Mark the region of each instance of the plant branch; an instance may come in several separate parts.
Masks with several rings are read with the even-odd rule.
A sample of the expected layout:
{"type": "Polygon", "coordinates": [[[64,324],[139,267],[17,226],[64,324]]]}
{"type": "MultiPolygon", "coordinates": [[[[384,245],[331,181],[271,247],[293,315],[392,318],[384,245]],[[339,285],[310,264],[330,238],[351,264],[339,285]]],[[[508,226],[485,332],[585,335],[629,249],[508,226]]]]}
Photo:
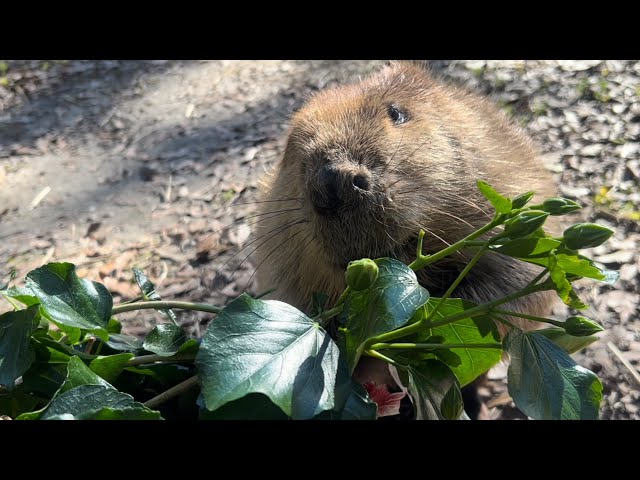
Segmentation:
{"type": "Polygon", "coordinates": [[[464,278],[477,262],[487,249],[488,241],[484,243],[484,247],[477,251],[474,256],[460,273],[454,282],[450,286],[443,296],[440,299],[431,312],[421,321],[424,323],[430,322],[444,302],[448,299],[464,278]]]}
{"type": "Polygon", "coordinates": [[[423,255],[422,252],[423,239],[425,234],[423,229],[419,233],[417,257],[409,266],[412,270],[416,271],[453,253],[465,247],[467,242],[476,238],[491,230],[503,222],[503,215],[498,215],[492,221],[463,239],[432,255],[423,255]]]}
{"type": "Polygon", "coordinates": [[[149,408],[152,409],[158,406],[168,400],[185,392],[198,384],[198,375],[194,375],[194,376],[180,383],[145,402],[144,401],[144,405],[149,408]]]}
{"type": "Polygon", "coordinates": [[[408,368],[404,365],[400,364],[394,360],[374,350],[366,350],[364,353],[369,356],[382,360],[396,367],[405,370],[408,368]]]}
{"type": "Polygon", "coordinates": [[[195,360],[195,356],[191,354],[187,355],[183,354],[184,355],[163,356],[153,354],[155,355],[144,355],[135,357],[129,360],[127,364],[128,367],[132,367],[140,365],[149,364],[159,362],[170,362],[191,361],[195,360]]]}
{"type": "Polygon", "coordinates": [[[178,309],[202,311],[217,314],[222,310],[221,308],[207,304],[186,302],[174,301],[147,301],[128,304],[123,304],[117,305],[112,308],[112,315],[116,315],[120,313],[143,309],[169,309],[174,308],[178,309]]]}
{"type": "Polygon", "coordinates": [[[502,349],[502,343],[488,343],[450,344],[428,343],[378,343],[371,345],[370,350],[399,349],[409,350],[418,349],[440,349],[463,348],[483,348],[502,349]]]}
{"type": "Polygon", "coordinates": [[[325,311],[314,317],[313,320],[319,323],[324,329],[331,319],[332,318],[341,313],[344,307],[342,303],[330,309],[325,311]]]}
{"type": "Polygon", "coordinates": [[[513,317],[517,317],[534,321],[551,324],[555,326],[562,327],[563,322],[556,321],[551,319],[525,314],[519,312],[509,311],[497,309],[493,309],[492,312],[497,314],[510,316],[513,317]]]}
{"type": "Polygon", "coordinates": [[[539,291],[549,290],[554,287],[546,284],[541,284],[529,287],[491,302],[477,306],[459,313],[447,316],[438,321],[425,325],[421,320],[412,324],[387,333],[370,338],[365,344],[365,349],[369,349],[371,345],[378,343],[384,343],[392,340],[410,335],[419,331],[424,328],[433,328],[454,322],[465,318],[469,318],[488,313],[497,306],[539,291]]]}

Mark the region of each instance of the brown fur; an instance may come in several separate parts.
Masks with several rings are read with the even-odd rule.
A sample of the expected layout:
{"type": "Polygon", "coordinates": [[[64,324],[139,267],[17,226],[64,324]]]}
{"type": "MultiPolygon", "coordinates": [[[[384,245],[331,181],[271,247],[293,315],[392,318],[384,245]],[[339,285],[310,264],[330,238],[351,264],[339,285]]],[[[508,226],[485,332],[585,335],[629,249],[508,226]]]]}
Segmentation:
{"type": "MultiPolygon", "coordinates": [[[[510,196],[529,190],[537,191],[539,198],[553,194],[553,182],[537,158],[537,151],[528,136],[491,103],[461,88],[439,82],[420,66],[399,61],[357,84],[341,86],[319,92],[293,117],[284,157],[266,180],[262,197],[264,218],[257,233],[265,238],[258,251],[258,282],[264,288],[275,286],[278,290],[271,296],[308,311],[313,292],[326,292],[334,302],[344,288],[344,271],[348,261],[364,257],[392,256],[406,262],[414,260],[417,234],[421,228],[427,231],[424,247],[425,254],[435,252],[460,239],[490,220],[492,208],[476,188],[476,179],[484,179],[500,192],[510,196]],[[349,192],[336,215],[320,215],[314,207],[312,199],[325,199],[318,169],[327,164],[340,171],[347,183],[357,174],[367,179],[370,189],[349,192]],[[389,119],[389,104],[397,105],[408,113],[408,122],[398,125],[389,119]]],[[[479,302],[485,302],[519,290],[539,271],[534,267],[504,256],[491,254],[483,257],[453,295],[479,302]]],[[[441,295],[471,257],[462,251],[419,272],[419,281],[435,296],[441,295]]],[[[512,307],[533,315],[548,314],[550,296],[539,294],[522,300],[512,307]]]]}

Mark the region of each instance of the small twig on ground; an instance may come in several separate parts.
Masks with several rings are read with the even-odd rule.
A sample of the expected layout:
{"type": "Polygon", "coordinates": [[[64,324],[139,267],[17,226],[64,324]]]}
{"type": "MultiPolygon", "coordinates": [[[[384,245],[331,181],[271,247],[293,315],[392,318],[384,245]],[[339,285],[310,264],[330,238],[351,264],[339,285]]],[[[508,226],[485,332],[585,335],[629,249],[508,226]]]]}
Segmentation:
{"type": "Polygon", "coordinates": [[[614,354],[617,358],[629,371],[638,384],[640,385],[640,374],[629,362],[623,355],[621,351],[611,342],[607,342],[607,346],[614,354]]]}

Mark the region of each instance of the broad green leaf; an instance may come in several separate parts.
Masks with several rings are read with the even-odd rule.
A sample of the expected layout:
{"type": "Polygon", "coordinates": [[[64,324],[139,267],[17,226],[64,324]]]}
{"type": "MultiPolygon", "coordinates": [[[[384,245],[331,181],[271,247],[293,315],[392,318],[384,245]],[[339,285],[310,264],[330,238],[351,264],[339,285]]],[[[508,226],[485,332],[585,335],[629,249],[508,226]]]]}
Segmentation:
{"type": "Polygon", "coordinates": [[[552,341],[565,350],[568,354],[572,354],[584,348],[598,340],[598,338],[594,335],[582,337],[577,337],[567,334],[564,329],[555,327],[551,328],[548,328],[537,330],[537,332],[552,341]]]}
{"type": "Polygon", "coordinates": [[[590,223],[580,223],[571,226],[564,231],[563,236],[565,243],[569,249],[575,250],[595,247],[600,245],[613,235],[614,231],[601,225],[590,223]]]}
{"type": "Polygon", "coordinates": [[[28,370],[35,357],[34,353],[29,341],[32,332],[37,326],[39,321],[38,306],[34,305],[23,310],[8,312],[0,315],[0,384],[10,389],[14,387],[15,380],[28,370]]]}
{"type": "Polygon", "coordinates": [[[115,350],[122,351],[126,351],[136,353],[143,349],[143,342],[139,339],[135,337],[129,335],[119,334],[110,334],[109,339],[106,343],[109,347],[115,350]]]}
{"type": "MultiPolygon", "coordinates": [[[[466,318],[434,328],[426,329],[415,336],[409,337],[411,342],[420,343],[466,344],[483,344],[500,342],[500,337],[494,321],[487,315],[481,315],[470,318],[466,318]],[[430,341],[435,337],[439,342],[430,341]]],[[[500,361],[502,353],[500,348],[454,348],[449,350],[437,349],[430,351],[449,367],[454,373],[462,386],[467,385],[500,361]]],[[[477,306],[472,302],[456,298],[449,298],[442,305],[432,320],[436,322],[445,317],[456,314],[477,306]]],[[[427,313],[431,311],[441,299],[432,297],[427,304],[427,313]]]]}
{"type": "Polygon", "coordinates": [[[416,419],[421,420],[442,420],[446,419],[441,410],[443,400],[452,387],[457,383],[457,378],[447,366],[438,360],[424,360],[420,365],[410,365],[407,372],[408,382],[407,387],[409,393],[413,399],[416,410],[416,419]]]}
{"type": "Polygon", "coordinates": [[[156,420],[161,419],[160,413],[149,409],[142,404],[134,400],[132,396],[118,391],[109,386],[90,384],[78,386],[57,394],[51,402],[40,415],[39,419],[44,420],[67,414],[72,415],[76,418],[85,420],[90,419],[156,420]]]}
{"type": "Polygon", "coordinates": [[[594,373],[576,364],[563,349],[541,334],[514,329],[508,333],[504,341],[505,348],[511,359],[508,372],[508,390],[515,403],[522,412],[535,419],[597,419],[602,395],[602,384],[594,373]]]}
{"type": "Polygon", "coordinates": [[[244,294],[223,308],[215,321],[210,323],[201,343],[196,359],[196,365],[199,371],[206,408],[213,411],[225,404],[251,393],[263,393],[287,415],[295,419],[308,419],[325,410],[332,409],[336,402],[335,392],[340,382],[346,381],[337,375],[338,369],[339,351],[336,345],[321,327],[298,310],[288,304],[271,300],[256,300],[244,294]]]}
{"type": "MultiPolygon", "coordinates": [[[[73,327],[56,322],[52,320],[53,323],[57,326],[59,330],[62,334],[60,338],[66,334],[67,342],[71,345],[76,345],[80,343],[82,336],[83,331],[79,328],[73,327]]],[[[43,314],[48,317],[46,310],[43,314]]]]}
{"type": "Polygon", "coordinates": [[[17,300],[23,304],[28,307],[39,303],[39,300],[33,293],[30,289],[22,287],[16,287],[14,286],[1,291],[0,292],[4,297],[8,297],[17,300]]]}
{"type": "Polygon", "coordinates": [[[360,385],[354,383],[353,388],[347,399],[343,408],[339,413],[339,419],[344,420],[375,420],[377,417],[377,405],[369,396],[364,388],[360,385]]]}
{"type": "MultiPolygon", "coordinates": [[[[133,268],[134,277],[142,293],[143,298],[148,301],[158,301],[162,299],[156,291],[156,287],[140,269],[133,268]]],[[[174,312],[170,309],[156,309],[171,320],[175,324],[177,324],[177,318],[174,312]]]]}
{"type": "Polygon", "coordinates": [[[143,346],[145,350],[149,351],[162,356],[173,356],[187,340],[182,328],[174,324],[166,323],[156,325],[147,336],[144,341],[143,346]]]}
{"type": "Polygon", "coordinates": [[[113,388],[110,384],[94,372],[78,357],[71,357],[68,364],[68,371],[67,376],[57,395],[82,385],[99,385],[113,388]]]}
{"type": "Polygon", "coordinates": [[[176,353],[182,355],[192,354],[196,354],[199,348],[199,341],[195,339],[191,338],[181,345],[176,353]]]}
{"type": "Polygon", "coordinates": [[[135,356],[130,353],[123,353],[121,354],[103,356],[99,356],[89,364],[89,368],[95,373],[108,382],[113,383],[127,365],[130,359],[131,359],[135,356]]]}
{"type": "Polygon", "coordinates": [[[351,292],[345,301],[345,307],[339,318],[346,328],[341,330],[346,348],[346,355],[349,371],[353,371],[361,355],[364,342],[371,337],[392,331],[403,326],[411,319],[415,312],[429,300],[429,292],[418,283],[415,273],[406,265],[394,259],[388,258],[382,258],[377,260],[379,275],[373,285],[367,290],[351,292]]]}
{"type": "Polygon", "coordinates": [[[441,405],[441,412],[444,418],[448,420],[458,420],[464,414],[464,407],[462,394],[460,387],[457,383],[453,383],[443,399],[441,405]]]}
{"type": "Polygon", "coordinates": [[[289,419],[280,408],[270,401],[267,396],[259,393],[251,393],[241,398],[225,404],[214,411],[210,411],[205,408],[201,408],[199,417],[201,420],[285,420],[289,419]]]}
{"type": "Polygon", "coordinates": [[[112,297],[104,285],[79,278],[75,271],[75,265],[68,263],[50,263],[28,273],[26,279],[26,285],[39,299],[42,307],[51,319],[58,323],[90,331],[107,341],[108,337],[106,329],[110,317],[112,306],[112,297]]]}
{"type": "Polygon", "coordinates": [[[325,308],[330,297],[326,294],[318,292],[314,292],[312,295],[312,308],[310,314],[311,317],[315,317],[325,310],[325,308]]]}
{"type": "Polygon", "coordinates": [[[544,257],[548,256],[549,252],[560,246],[561,242],[550,238],[528,237],[509,241],[501,245],[493,245],[489,247],[496,252],[513,257],[525,258],[538,257],[544,257]]]}
{"type": "Polygon", "coordinates": [[[496,191],[488,184],[481,180],[477,180],[477,186],[480,191],[489,201],[498,213],[502,214],[506,214],[511,210],[512,206],[512,202],[507,198],[503,196],[496,191]]]}

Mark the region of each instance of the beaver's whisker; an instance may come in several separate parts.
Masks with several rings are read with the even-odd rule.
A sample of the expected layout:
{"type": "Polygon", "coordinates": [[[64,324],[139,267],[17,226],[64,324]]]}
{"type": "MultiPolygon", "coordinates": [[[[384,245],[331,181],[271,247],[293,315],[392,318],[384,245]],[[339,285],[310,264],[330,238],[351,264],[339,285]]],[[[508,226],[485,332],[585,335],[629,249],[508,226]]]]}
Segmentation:
{"type": "Polygon", "coordinates": [[[279,233],[297,224],[307,222],[306,218],[299,217],[283,225],[280,225],[273,229],[257,237],[244,246],[240,249],[231,257],[223,264],[219,267],[213,275],[213,277],[217,276],[226,265],[234,258],[238,255],[244,250],[253,244],[259,241],[265,237],[273,232],[279,233]]]}
{"type": "Polygon", "coordinates": [[[287,198],[283,197],[283,198],[267,200],[263,200],[248,202],[236,203],[232,203],[232,205],[249,205],[267,203],[287,202],[290,201],[298,201],[302,202],[304,200],[303,197],[295,197],[287,198]]]}
{"type": "Polygon", "coordinates": [[[433,205],[428,205],[427,207],[430,211],[447,216],[467,225],[468,226],[475,230],[476,227],[475,227],[470,223],[460,217],[459,217],[444,210],[439,209],[432,206],[433,205]]]}
{"type": "MultiPolygon", "coordinates": [[[[285,227],[280,229],[257,246],[250,252],[245,257],[234,269],[231,273],[227,286],[231,281],[236,271],[243,265],[245,261],[253,255],[257,250],[268,242],[273,238],[287,230],[292,227],[298,224],[305,223],[308,221],[306,220],[300,220],[293,224],[289,224],[285,227]]],[[[264,238],[264,235],[260,237],[260,238],[264,238]]],[[[242,251],[247,247],[243,247],[242,251]]]]}
{"type": "MultiPolygon", "coordinates": [[[[281,247],[290,240],[303,231],[302,229],[301,229],[289,237],[279,244],[269,252],[261,262],[255,267],[254,271],[246,283],[244,287],[243,291],[246,291],[249,285],[256,274],[261,265],[274,253],[281,247]]],[[[303,238],[301,243],[305,241],[313,232],[311,232],[303,238]]]]}

